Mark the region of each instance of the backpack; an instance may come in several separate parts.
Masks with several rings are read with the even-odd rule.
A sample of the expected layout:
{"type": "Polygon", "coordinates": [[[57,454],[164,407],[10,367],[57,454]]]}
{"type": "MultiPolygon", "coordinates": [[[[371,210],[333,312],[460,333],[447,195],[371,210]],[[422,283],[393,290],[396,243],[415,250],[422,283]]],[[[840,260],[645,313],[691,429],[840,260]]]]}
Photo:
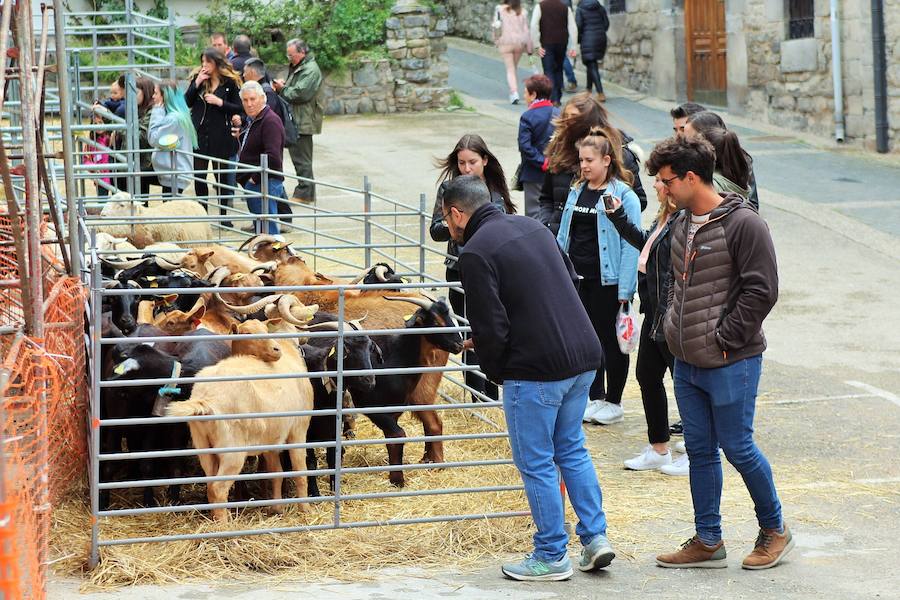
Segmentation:
{"type": "MultiPolygon", "coordinates": [[[[289,103],[279,94],[275,93],[278,102],[279,108],[277,112],[281,118],[284,128],[284,143],[285,147],[295,144],[298,138],[298,130],[294,121],[289,103]]],[[[274,91],[269,83],[263,84],[264,91],[274,91]]]]}

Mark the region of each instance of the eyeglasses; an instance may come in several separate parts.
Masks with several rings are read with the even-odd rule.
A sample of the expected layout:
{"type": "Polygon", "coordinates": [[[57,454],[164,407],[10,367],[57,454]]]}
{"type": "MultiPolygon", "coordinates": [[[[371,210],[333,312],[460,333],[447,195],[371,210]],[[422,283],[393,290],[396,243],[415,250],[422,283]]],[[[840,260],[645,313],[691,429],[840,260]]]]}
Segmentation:
{"type": "Polygon", "coordinates": [[[669,188],[672,181],[683,178],[683,176],[677,176],[677,175],[667,179],[660,178],[659,181],[667,188],[669,188]]]}

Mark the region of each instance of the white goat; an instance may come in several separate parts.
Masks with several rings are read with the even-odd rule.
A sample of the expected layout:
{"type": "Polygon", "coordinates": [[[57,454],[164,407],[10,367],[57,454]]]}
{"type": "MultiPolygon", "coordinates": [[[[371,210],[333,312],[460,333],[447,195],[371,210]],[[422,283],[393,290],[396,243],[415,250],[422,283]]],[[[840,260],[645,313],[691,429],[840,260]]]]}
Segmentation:
{"type": "MultiPolygon", "coordinates": [[[[115,237],[126,238],[139,249],[143,248],[155,242],[171,242],[191,240],[211,240],[211,231],[209,222],[183,222],[169,221],[157,223],[143,223],[132,225],[101,225],[97,231],[108,233],[115,237]]],[[[204,207],[196,201],[180,200],[156,204],[149,207],[131,201],[127,193],[119,192],[111,197],[104,206],[100,214],[103,217],[176,217],[206,217],[207,213],[204,207]]]]}
{"type": "MultiPolygon", "coordinates": [[[[166,412],[170,416],[181,416],[267,412],[304,411],[313,410],[313,388],[308,378],[195,383],[189,401],[170,403],[166,412]]],[[[191,421],[189,425],[194,447],[198,449],[242,446],[305,443],[310,416],[303,417],[242,419],[213,421],[191,421]]],[[[254,356],[232,356],[198,372],[196,377],[301,373],[308,371],[295,339],[277,339],[282,355],[276,362],[266,362],[254,356]]],[[[241,473],[248,452],[229,452],[198,456],[206,476],[232,476],[241,473]]],[[[211,481],[207,485],[209,503],[225,503],[234,481],[211,481]]],[[[259,331],[297,332],[293,326],[279,319],[259,323],[259,331]]],[[[282,472],[278,451],[261,452],[266,469],[271,473],[282,472]]],[[[292,467],[297,472],[305,469],[305,449],[289,450],[292,467]]],[[[282,477],[272,478],[272,498],[278,500],[282,499],[282,477]]],[[[307,478],[294,477],[298,497],[307,497],[307,478]]],[[[212,509],[213,520],[224,521],[231,517],[226,509],[212,509]]],[[[283,506],[272,506],[272,512],[283,512],[283,506]]],[[[299,504],[300,510],[307,510],[306,504],[299,504]]]]}

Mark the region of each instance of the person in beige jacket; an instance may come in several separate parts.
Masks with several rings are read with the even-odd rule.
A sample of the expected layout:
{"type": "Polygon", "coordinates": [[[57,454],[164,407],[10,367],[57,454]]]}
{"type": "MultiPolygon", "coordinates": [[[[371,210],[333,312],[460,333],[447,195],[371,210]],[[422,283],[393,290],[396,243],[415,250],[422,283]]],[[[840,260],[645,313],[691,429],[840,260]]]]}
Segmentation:
{"type": "Polygon", "coordinates": [[[519,104],[518,81],[517,68],[522,55],[527,52],[530,57],[533,52],[533,48],[527,12],[521,5],[521,0],[506,0],[501,4],[496,6],[492,26],[494,42],[501,54],[506,70],[507,80],[509,88],[509,100],[511,104],[519,104]]]}

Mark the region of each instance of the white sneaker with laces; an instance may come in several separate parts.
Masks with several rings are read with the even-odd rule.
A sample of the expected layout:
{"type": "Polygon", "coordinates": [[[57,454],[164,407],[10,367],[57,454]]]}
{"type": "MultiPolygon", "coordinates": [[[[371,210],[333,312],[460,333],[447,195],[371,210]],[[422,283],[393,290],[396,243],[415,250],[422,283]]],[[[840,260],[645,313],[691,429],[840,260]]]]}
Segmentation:
{"type": "Polygon", "coordinates": [[[599,409],[601,400],[588,400],[584,413],[582,421],[586,423],[591,422],[593,417],[599,409]]]}
{"type": "Polygon", "coordinates": [[[620,404],[615,404],[602,400],[598,400],[598,410],[591,416],[591,421],[598,424],[608,425],[620,422],[624,420],[624,411],[620,404]]]}
{"type": "Polygon", "coordinates": [[[520,99],[518,94],[519,93],[515,92],[514,93],[510,93],[509,98],[510,104],[516,105],[519,104],[520,99]]]}
{"type": "Polygon", "coordinates": [[[663,473],[672,476],[689,476],[689,459],[687,454],[683,454],[668,465],[664,465],[658,469],[663,473]]]}
{"type": "Polygon", "coordinates": [[[633,458],[624,461],[625,468],[631,470],[640,471],[657,469],[666,465],[670,465],[672,462],[671,452],[667,450],[666,454],[660,456],[649,443],[641,452],[633,458]]]}
{"type": "Polygon", "coordinates": [[[683,441],[679,441],[675,443],[674,447],[674,451],[682,454],[686,453],[686,449],[685,442],[683,441]]]}

